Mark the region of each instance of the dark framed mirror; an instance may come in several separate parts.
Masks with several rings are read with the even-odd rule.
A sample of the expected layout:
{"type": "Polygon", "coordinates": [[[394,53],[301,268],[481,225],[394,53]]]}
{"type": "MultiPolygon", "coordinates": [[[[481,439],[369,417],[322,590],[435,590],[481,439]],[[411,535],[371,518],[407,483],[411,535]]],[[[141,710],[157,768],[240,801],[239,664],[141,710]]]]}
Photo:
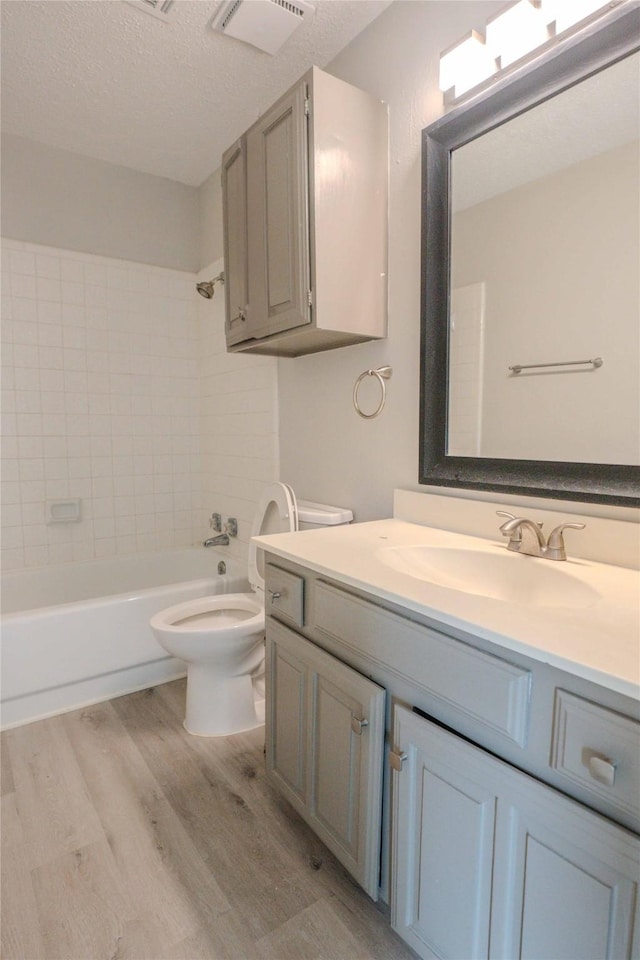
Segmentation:
{"type": "Polygon", "coordinates": [[[626,4],[464,105],[456,108],[423,131],[420,453],[420,483],[615,504],[640,505],[640,306],[638,144],[640,72],[640,7],[626,4]]]}

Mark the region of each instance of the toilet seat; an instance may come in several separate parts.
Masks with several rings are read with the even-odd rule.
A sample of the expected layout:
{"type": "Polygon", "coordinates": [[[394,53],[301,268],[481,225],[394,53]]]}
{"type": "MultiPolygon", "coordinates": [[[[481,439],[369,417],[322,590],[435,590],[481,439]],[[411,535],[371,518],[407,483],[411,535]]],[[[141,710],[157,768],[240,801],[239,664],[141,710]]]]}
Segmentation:
{"type": "MultiPolygon", "coordinates": [[[[217,637],[222,637],[226,641],[231,642],[245,636],[263,631],[265,622],[263,606],[258,596],[252,593],[217,594],[177,604],[154,615],[150,622],[152,629],[161,630],[174,637],[173,644],[180,643],[180,637],[184,637],[184,646],[190,645],[200,637],[210,640],[212,629],[217,637]]],[[[184,655],[185,651],[176,652],[176,656],[184,655]]]]}
{"type": "Polygon", "coordinates": [[[289,485],[279,482],[274,482],[265,488],[257,505],[251,532],[248,560],[248,578],[252,588],[260,597],[264,596],[265,584],[262,567],[262,552],[253,541],[253,537],[284,532],[295,532],[298,528],[298,512],[295,494],[289,485]]]}

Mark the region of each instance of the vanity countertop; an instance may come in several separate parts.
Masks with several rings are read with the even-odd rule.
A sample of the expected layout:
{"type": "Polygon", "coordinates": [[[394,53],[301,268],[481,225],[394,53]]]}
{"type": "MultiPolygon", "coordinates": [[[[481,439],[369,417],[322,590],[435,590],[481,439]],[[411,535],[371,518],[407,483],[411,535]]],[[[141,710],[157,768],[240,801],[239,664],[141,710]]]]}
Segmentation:
{"type": "Polygon", "coordinates": [[[509,553],[504,544],[395,519],[387,519],[323,529],[258,537],[254,541],[270,553],[309,568],[318,573],[432,619],[563,670],[635,699],[640,693],[640,573],[636,570],[580,559],[557,562],[509,553]],[[543,565],[551,578],[555,571],[572,577],[594,592],[583,605],[565,606],[555,597],[553,604],[509,602],[437,585],[391,567],[381,561],[381,550],[410,547],[426,547],[451,550],[483,551],[494,556],[508,556],[516,564],[543,565]]]}

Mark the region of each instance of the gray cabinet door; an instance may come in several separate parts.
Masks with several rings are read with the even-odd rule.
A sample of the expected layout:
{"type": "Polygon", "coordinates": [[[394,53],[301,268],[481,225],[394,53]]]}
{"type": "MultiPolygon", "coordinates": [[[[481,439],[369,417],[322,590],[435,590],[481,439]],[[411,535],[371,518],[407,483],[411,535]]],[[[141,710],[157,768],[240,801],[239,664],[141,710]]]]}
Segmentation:
{"type": "Polygon", "coordinates": [[[397,706],[394,733],[396,752],[407,756],[394,780],[394,859],[392,925],[423,958],[500,958],[504,960],[622,960],[638,956],[640,845],[639,838],[440,727],[397,706]]]}
{"type": "Polygon", "coordinates": [[[248,296],[247,196],[246,171],[246,143],[243,137],[231,146],[223,155],[221,172],[224,230],[225,292],[226,314],[225,329],[227,344],[232,345],[247,338],[248,296]]]}
{"type": "Polygon", "coordinates": [[[640,842],[637,837],[577,803],[522,774],[513,773],[508,778],[499,806],[492,921],[491,956],[505,960],[517,957],[523,960],[626,960],[640,956],[640,842]]]}
{"type": "Polygon", "coordinates": [[[401,772],[394,774],[393,804],[392,926],[421,957],[480,959],[489,956],[491,897],[497,794],[483,763],[472,757],[468,763],[463,741],[452,736],[440,737],[438,728],[406,710],[397,707],[395,711],[394,740],[399,752],[406,753],[401,772]]]}
{"type": "Polygon", "coordinates": [[[249,218],[248,246],[249,260],[249,293],[250,311],[247,336],[257,338],[293,328],[310,322],[309,287],[310,258],[309,243],[308,164],[307,119],[305,112],[306,86],[304,81],[278,101],[247,133],[247,191],[249,218]]]}
{"type": "Polygon", "coordinates": [[[380,687],[281,624],[267,619],[267,692],[266,733],[267,772],[269,777],[372,898],[378,898],[384,734],[385,691],[380,687]]]}

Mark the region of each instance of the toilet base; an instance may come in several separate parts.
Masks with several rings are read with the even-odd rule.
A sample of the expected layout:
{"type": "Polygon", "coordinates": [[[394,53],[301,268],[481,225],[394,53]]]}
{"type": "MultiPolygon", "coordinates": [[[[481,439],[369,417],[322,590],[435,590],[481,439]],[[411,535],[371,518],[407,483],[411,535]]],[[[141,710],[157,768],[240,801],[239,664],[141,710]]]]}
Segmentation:
{"type": "Polygon", "coordinates": [[[264,703],[263,694],[256,692],[250,675],[245,675],[220,679],[219,672],[215,667],[199,664],[188,665],[187,682],[186,715],[183,724],[186,731],[193,735],[204,737],[228,736],[253,729],[264,724],[264,703]]]}

